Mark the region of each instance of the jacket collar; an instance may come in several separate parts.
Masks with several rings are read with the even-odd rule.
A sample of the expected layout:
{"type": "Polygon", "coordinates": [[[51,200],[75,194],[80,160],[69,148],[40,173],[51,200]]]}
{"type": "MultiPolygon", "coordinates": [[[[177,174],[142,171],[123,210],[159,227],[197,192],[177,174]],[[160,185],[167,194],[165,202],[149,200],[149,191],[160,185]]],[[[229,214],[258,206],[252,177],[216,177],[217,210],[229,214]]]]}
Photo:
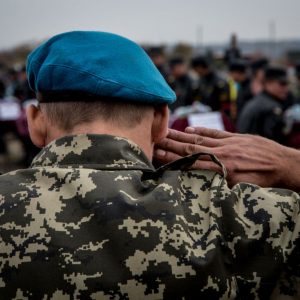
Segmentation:
{"type": "Polygon", "coordinates": [[[72,135],[63,137],[52,142],[42,149],[40,153],[34,159],[31,166],[32,168],[39,167],[89,168],[96,169],[114,170],[123,169],[146,170],[153,171],[154,168],[141,149],[134,143],[124,138],[115,136],[90,134],[82,134],[78,135],[72,135]]]}

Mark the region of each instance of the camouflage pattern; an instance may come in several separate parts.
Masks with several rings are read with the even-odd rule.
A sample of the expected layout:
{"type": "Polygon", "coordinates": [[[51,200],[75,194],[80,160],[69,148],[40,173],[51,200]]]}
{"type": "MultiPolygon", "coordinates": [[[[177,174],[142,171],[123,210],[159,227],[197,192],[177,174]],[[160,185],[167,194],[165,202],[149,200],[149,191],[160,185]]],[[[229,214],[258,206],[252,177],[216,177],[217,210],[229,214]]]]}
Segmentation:
{"type": "Polygon", "coordinates": [[[8,173],[0,177],[0,299],[212,299],[299,299],[300,272],[299,195],[288,190],[266,189],[243,183],[230,190],[222,176],[210,171],[179,170],[198,157],[194,155],[156,171],[141,150],[134,144],[122,138],[103,135],[79,135],[65,137],[53,142],[43,149],[33,162],[31,168],[8,173]]]}

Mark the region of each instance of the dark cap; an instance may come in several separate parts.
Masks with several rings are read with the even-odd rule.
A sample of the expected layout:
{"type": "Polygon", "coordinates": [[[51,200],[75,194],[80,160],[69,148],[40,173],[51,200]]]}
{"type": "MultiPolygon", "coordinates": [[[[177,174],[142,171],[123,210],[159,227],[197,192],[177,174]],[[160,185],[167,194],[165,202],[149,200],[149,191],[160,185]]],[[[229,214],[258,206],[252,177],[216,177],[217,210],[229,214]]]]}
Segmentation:
{"type": "Polygon", "coordinates": [[[184,64],[184,59],[181,57],[175,57],[171,59],[170,59],[169,63],[170,67],[175,67],[173,66],[184,64]]]}
{"type": "Polygon", "coordinates": [[[288,78],[286,70],[283,68],[282,67],[270,66],[265,71],[265,80],[268,81],[279,81],[284,83],[288,83],[288,78]]]}
{"type": "Polygon", "coordinates": [[[149,47],[146,51],[149,56],[151,57],[160,55],[164,55],[164,48],[159,46],[152,46],[154,47],[149,47]]]}
{"type": "Polygon", "coordinates": [[[229,65],[229,71],[234,72],[234,71],[237,72],[246,72],[247,67],[248,65],[245,60],[236,60],[232,61],[229,65]]]}
{"type": "Polygon", "coordinates": [[[210,67],[209,59],[207,57],[203,56],[197,56],[192,59],[191,64],[193,68],[197,67],[208,68],[210,67]]]}
{"type": "Polygon", "coordinates": [[[257,71],[258,70],[265,69],[267,66],[269,62],[268,59],[264,58],[263,58],[255,60],[251,64],[251,68],[253,72],[257,71]]]}
{"type": "Polygon", "coordinates": [[[128,100],[143,103],[171,103],[175,101],[176,96],[144,50],[134,42],[121,36],[109,33],[92,31],[73,31],[54,36],[37,48],[29,55],[27,63],[27,72],[29,84],[32,90],[42,95],[42,101],[66,101],[67,98],[73,99],[74,94],[83,95],[77,99],[83,101],[90,99],[94,101],[105,99],[124,101],[128,100]],[[70,97],[57,98],[50,96],[56,93],[65,95],[69,93],[70,97]],[[47,100],[43,95],[50,95],[47,100]]]}

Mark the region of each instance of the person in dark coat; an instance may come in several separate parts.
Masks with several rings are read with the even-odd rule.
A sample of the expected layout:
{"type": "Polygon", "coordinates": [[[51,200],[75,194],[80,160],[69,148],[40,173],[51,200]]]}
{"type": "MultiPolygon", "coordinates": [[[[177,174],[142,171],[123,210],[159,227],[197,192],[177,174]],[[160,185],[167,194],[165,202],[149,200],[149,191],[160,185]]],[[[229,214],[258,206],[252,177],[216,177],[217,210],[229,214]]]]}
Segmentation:
{"type": "Polygon", "coordinates": [[[227,106],[230,105],[229,93],[229,89],[228,85],[226,81],[216,74],[207,58],[203,56],[198,56],[192,59],[192,67],[199,76],[199,83],[197,87],[194,91],[194,99],[202,103],[202,104],[210,106],[213,111],[223,111],[227,112],[227,106]]]}
{"type": "Polygon", "coordinates": [[[291,104],[289,100],[289,88],[287,74],[285,69],[278,67],[270,67],[266,69],[265,76],[265,80],[263,92],[258,95],[248,102],[244,108],[237,123],[237,130],[241,133],[246,133],[257,134],[263,136],[281,143],[284,143],[285,138],[282,130],[284,125],[283,118],[283,113],[291,104]]]}
{"type": "Polygon", "coordinates": [[[171,104],[169,108],[173,111],[180,107],[190,105],[193,103],[193,95],[192,80],[188,73],[187,66],[183,58],[179,57],[175,57],[169,61],[170,73],[168,82],[171,87],[174,91],[176,93],[177,101],[171,104]]]}

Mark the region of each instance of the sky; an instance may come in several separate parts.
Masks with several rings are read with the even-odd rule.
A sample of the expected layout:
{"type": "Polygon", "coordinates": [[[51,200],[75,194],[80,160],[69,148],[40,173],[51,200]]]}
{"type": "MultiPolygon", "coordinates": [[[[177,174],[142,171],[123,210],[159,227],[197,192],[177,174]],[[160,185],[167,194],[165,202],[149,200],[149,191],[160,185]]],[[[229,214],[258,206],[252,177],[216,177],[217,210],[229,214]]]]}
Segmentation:
{"type": "Polygon", "coordinates": [[[206,44],[227,42],[234,31],[241,40],[250,40],[274,38],[278,40],[300,38],[300,0],[191,0],[59,0],[0,0],[0,49],[8,49],[21,43],[32,42],[37,42],[58,33],[74,30],[94,30],[111,32],[125,36],[139,43],[151,43],[155,44],[185,42],[195,44],[206,44]]]}

